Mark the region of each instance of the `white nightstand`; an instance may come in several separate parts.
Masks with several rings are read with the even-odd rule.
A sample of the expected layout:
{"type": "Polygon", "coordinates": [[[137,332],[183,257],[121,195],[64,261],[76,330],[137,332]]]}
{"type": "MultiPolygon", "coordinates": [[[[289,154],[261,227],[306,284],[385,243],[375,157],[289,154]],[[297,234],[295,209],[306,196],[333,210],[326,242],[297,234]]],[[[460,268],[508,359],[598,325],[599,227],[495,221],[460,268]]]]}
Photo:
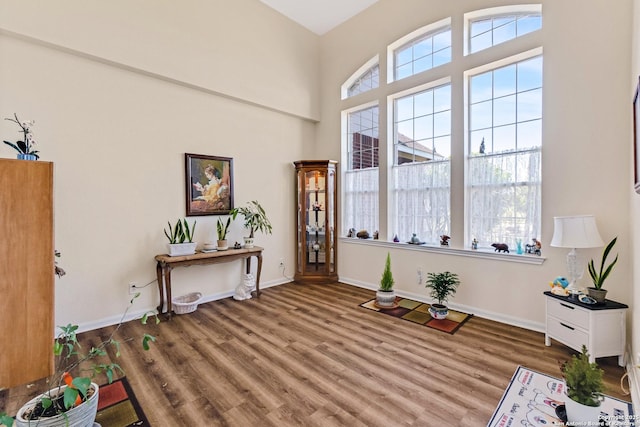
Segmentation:
{"type": "Polygon", "coordinates": [[[626,336],[626,311],[629,306],[608,299],[602,304],[584,304],[576,299],[555,295],[548,291],[544,293],[546,297],[546,314],[545,345],[550,347],[552,338],[580,352],[583,344],[587,347],[592,363],[597,357],[618,356],[618,364],[624,367],[624,356],[626,336]]]}

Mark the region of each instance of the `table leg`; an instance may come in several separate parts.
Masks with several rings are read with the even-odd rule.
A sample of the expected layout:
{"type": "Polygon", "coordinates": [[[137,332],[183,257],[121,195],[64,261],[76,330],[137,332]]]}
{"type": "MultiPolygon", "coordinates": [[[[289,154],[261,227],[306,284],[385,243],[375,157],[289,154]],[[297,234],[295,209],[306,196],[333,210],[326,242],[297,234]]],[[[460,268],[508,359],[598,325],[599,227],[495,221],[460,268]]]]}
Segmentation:
{"type": "Polygon", "coordinates": [[[260,295],[260,279],[262,264],[262,254],[260,251],[256,257],[257,259],[257,263],[256,284],[256,296],[259,297],[260,295]]]}
{"type": "Polygon", "coordinates": [[[158,314],[162,314],[164,306],[164,273],[163,268],[160,262],[158,262],[156,267],[157,279],[158,288],[159,290],[160,302],[157,308],[158,314]]]}
{"type": "Polygon", "coordinates": [[[167,310],[167,317],[169,320],[172,316],[172,301],[171,272],[172,268],[169,266],[167,266],[165,272],[165,282],[167,298],[166,300],[167,310]]]}

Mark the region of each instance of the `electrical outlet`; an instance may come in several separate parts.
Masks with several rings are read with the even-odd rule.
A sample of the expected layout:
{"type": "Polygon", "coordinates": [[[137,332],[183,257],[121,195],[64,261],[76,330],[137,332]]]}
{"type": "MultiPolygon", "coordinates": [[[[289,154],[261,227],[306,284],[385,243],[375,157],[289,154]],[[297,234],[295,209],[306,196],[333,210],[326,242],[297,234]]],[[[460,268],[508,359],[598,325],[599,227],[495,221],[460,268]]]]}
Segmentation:
{"type": "Polygon", "coordinates": [[[134,282],[130,282],[128,285],[129,290],[129,294],[131,294],[132,295],[137,293],[138,291],[138,290],[135,283],[134,282]]]}
{"type": "Polygon", "coordinates": [[[417,269],[417,284],[421,285],[423,281],[423,273],[421,268],[419,266],[417,269]]]}

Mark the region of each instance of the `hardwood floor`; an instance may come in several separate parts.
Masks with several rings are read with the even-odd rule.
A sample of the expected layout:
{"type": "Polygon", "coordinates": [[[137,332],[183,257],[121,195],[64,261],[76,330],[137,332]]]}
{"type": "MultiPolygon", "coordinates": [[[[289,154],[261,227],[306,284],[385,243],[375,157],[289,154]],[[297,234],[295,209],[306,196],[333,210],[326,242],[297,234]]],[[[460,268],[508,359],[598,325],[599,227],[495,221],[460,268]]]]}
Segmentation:
{"type": "MultiPolygon", "coordinates": [[[[230,298],[200,305],[195,313],[176,316],[157,325],[142,325],[136,320],[121,327],[121,339],[136,337],[123,343],[120,362],[152,426],[381,426],[486,426],[517,366],[521,365],[556,377],[560,376],[558,361],[567,360],[574,351],[554,341],[551,347],[545,347],[543,334],[474,317],[453,335],[361,308],[359,304],[373,297],[375,292],[338,283],[329,285],[303,285],[291,283],[264,290],[259,299],[236,301],[230,298]],[[143,351],[138,339],[144,331],[154,334],[159,339],[148,352],[143,351]]],[[[609,395],[628,400],[621,392],[620,379],[624,372],[614,357],[597,359],[604,371],[609,395]]],[[[0,406],[12,415],[37,387],[23,387],[0,391],[0,406]]],[[[81,334],[81,343],[88,346],[108,337],[112,327],[81,334]]]]}

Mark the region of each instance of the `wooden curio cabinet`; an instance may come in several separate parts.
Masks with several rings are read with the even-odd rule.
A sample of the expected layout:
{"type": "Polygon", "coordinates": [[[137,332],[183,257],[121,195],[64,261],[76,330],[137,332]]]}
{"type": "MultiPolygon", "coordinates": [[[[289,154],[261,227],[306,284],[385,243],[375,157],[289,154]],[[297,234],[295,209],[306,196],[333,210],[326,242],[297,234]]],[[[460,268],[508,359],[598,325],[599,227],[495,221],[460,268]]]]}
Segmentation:
{"type": "Polygon", "coordinates": [[[294,280],[299,282],[316,283],[324,283],[338,280],[337,267],[337,243],[336,234],[337,214],[336,167],[338,162],[331,160],[304,160],[294,162],[296,169],[297,207],[296,232],[296,268],[294,280]]]}

